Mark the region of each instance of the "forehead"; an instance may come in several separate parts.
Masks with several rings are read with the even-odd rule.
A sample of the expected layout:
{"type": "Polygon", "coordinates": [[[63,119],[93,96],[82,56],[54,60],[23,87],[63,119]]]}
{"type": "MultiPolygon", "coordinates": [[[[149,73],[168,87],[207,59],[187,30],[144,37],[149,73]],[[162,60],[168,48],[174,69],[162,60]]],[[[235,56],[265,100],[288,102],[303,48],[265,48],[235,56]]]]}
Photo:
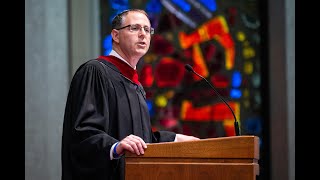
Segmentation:
{"type": "Polygon", "coordinates": [[[150,26],[150,22],[148,18],[144,13],[135,11],[130,11],[123,19],[123,23],[134,24],[146,25],[150,26]]]}

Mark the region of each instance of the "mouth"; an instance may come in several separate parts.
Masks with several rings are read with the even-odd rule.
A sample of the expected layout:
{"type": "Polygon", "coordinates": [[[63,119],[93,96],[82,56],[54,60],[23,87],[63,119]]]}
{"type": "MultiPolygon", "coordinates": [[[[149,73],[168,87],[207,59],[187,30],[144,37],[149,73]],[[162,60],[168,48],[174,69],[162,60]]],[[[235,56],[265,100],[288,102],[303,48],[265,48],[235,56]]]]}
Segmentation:
{"type": "Polygon", "coordinates": [[[145,46],[148,45],[144,42],[138,42],[138,45],[141,46],[145,46]]]}

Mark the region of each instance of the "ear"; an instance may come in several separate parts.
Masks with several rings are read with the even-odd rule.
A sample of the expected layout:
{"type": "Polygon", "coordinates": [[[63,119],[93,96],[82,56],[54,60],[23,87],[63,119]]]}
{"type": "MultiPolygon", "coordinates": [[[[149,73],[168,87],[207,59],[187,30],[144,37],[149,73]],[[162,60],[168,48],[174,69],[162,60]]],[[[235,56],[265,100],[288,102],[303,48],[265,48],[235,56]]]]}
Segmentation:
{"type": "Polygon", "coordinates": [[[119,31],[115,29],[112,29],[111,34],[113,40],[117,43],[119,43],[119,31]]]}

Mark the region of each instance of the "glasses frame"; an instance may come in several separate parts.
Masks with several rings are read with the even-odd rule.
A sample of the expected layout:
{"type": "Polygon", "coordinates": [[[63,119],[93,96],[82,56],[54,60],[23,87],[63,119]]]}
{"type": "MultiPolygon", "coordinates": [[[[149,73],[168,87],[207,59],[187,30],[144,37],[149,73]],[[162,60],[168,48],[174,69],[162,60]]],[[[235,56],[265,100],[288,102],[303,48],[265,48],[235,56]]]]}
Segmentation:
{"type": "MultiPolygon", "coordinates": [[[[147,26],[142,26],[138,24],[129,24],[129,25],[122,27],[116,29],[116,30],[120,30],[125,28],[130,27],[129,29],[131,32],[135,32],[130,28],[133,26],[139,26],[140,27],[139,30],[140,30],[145,27],[149,27],[147,26]]],[[[147,33],[153,35],[154,33],[154,28],[150,27],[150,31],[151,32],[147,33]]]]}

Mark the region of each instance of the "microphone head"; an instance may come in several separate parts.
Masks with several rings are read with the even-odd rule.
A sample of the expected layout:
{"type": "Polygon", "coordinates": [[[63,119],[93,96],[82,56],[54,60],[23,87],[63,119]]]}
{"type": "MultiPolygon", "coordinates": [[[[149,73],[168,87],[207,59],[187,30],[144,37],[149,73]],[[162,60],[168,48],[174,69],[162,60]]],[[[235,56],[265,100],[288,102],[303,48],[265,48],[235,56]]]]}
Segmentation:
{"type": "Polygon", "coordinates": [[[189,71],[190,72],[194,72],[194,71],[191,65],[187,64],[185,64],[185,69],[189,71]]]}

